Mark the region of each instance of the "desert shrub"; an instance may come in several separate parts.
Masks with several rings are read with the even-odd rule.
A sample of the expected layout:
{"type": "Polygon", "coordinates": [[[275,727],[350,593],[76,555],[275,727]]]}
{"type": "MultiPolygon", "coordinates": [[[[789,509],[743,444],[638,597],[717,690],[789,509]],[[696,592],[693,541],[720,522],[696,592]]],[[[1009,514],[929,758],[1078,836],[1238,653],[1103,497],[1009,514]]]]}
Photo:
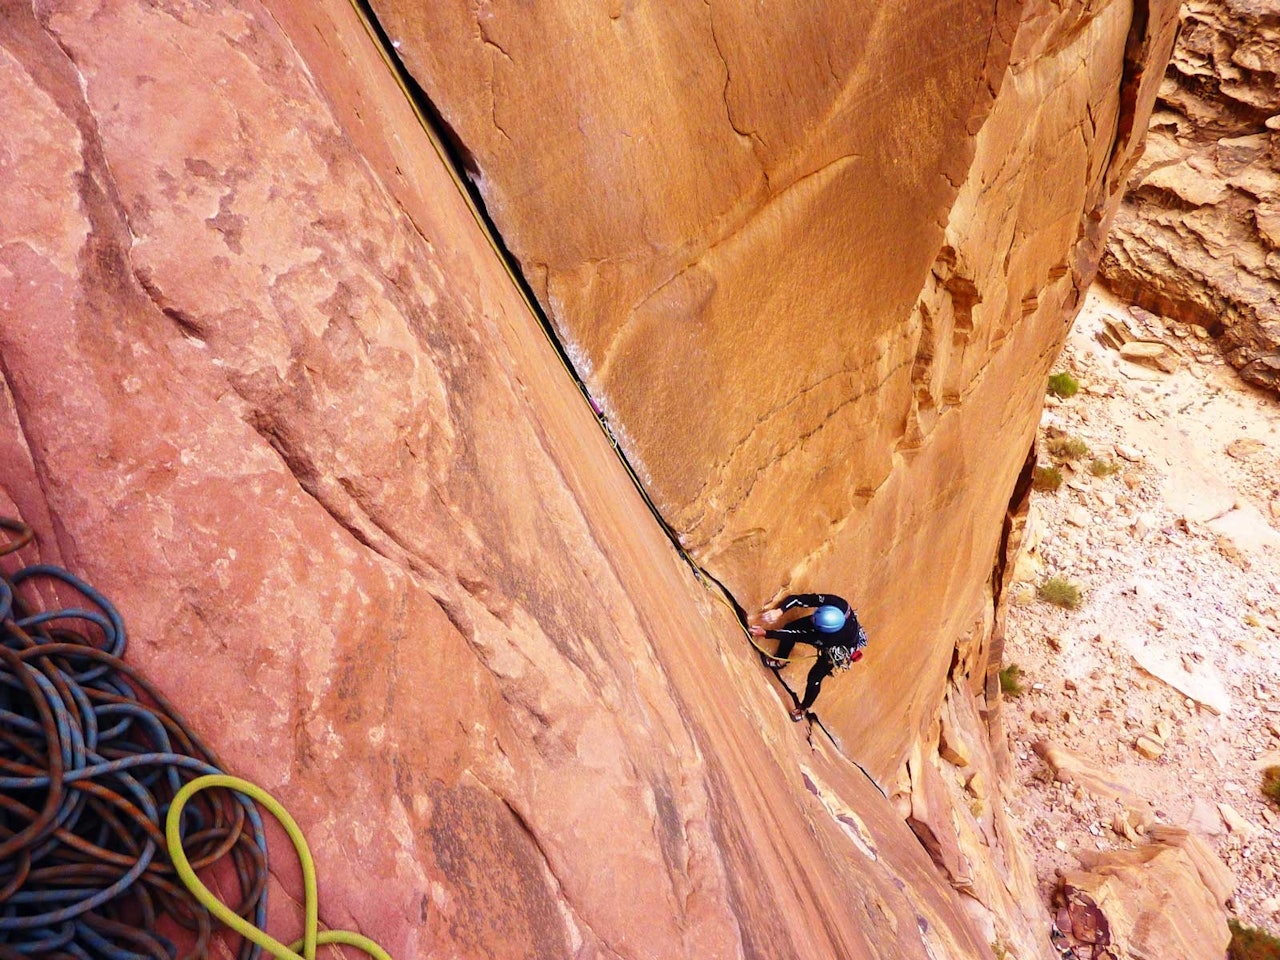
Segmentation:
{"type": "Polygon", "coordinates": [[[1058,436],[1047,439],[1046,448],[1051,456],[1059,460],[1070,461],[1081,459],[1089,454],[1088,447],[1082,439],[1072,436],[1058,436]]]}
{"type": "Polygon", "coordinates": [[[1049,491],[1056,490],[1063,481],[1063,475],[1060,469],[1050,466],[1037,466],[1034,471],[1032,481],[1033,488],[1040,491],[1049,491]]]}
{"type": "Polygon", "coordinates": [[[1098,458],[1091,461],[1089,469],[1091,474],[1096,477],[1107,477],[1115,474],[1121,469],[1121,465],[1115,460],[1098,458]]]}
{"type": "Polygon", "coordinates": [[[1074,396],[1080,388],[1079,382],[1067,372],[1060,372],[1049,376],[1047,392],[1062,398],[1068,398],[1074,396]]]}
{"type": "Polygon", "coordinates": [[[1228,960],[1280,960],[1280,940],[1260,929],[1245,926],[1232,918],[1229,922],[1232,937],[1228,947],[1228,960]]]}
{"type": "Polygon", "coordinates": [[[1269,766],[1263,771],[1261,788],[1264,795],[1273,802],[1280,806],[1280,766],[1269,766]]]}
{"type": "Polygon", "coordinates": [[[1042,583],[1037,590],[1037,596],[1047,602],[1068,609],[1077,609],[1081,602],[1081,593],[1079,587],[1062,576],[1054,576],[1042,583]]]}
{"type": "Polygon", "coordinates": [[[999,671],[999,680],[1002,693],[1007,696],[1016,697],[1024,693],[1024,688],[1021,683],[1022,670],[1016,663],[1010,664],[999,671]]]}

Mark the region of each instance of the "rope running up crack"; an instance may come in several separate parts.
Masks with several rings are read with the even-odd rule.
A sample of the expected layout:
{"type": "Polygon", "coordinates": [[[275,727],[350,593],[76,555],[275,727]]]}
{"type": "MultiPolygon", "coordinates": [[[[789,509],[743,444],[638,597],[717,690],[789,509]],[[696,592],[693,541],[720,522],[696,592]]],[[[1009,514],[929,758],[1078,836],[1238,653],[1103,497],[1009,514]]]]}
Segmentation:
{"type": "MultiPolygon", "coordinates": [[[[351,6],[414,113],[420,126],[462,198],[478,227],[493,250],[533,316],[539,320],[543,332],[565,371],[577,386],[644,503],[677,552],[709,594],[733,613],[746,639],[763,657],[782,659],[784,663],[814,658],[818,655],[784,658],[776,658],[761,646],[751,634],[747,613],[721,581],[699,564],[684,546],[677,531],[672,528],[655,504],[619,442],[606,415],[570,362],[547,317],[498,236],[474,190],[465,182],[457,164],[424,106],[425,94],[414,90],[415,85],[366,0],[350,0],[351,6]]],[[[811,716],[839,752],[857,767],[883,796],[885,791],[863,766],[847,754],[816,714],[811,716]]],[[[798,707],[800,698],[774,667],[774,674],[798,707]]]]}

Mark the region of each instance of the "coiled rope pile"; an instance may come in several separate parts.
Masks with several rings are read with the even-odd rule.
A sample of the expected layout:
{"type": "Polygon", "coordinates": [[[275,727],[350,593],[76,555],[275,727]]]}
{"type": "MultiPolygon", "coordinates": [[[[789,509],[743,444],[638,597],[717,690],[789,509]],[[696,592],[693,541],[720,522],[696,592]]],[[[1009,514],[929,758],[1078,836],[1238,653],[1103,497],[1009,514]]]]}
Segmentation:
{"type": "MultiPolygon", "coordinates": [[[[217,758],[158,691],[121,659],[127,642],[124,624],[111,604],[88,584],[54,565],[32,565],[0,578],[0,957],[151,958],[170,960],[178,955],[175,944],[155,930],[165,915],[190,931],[189,956],[205,956],[213,930],[210,914],[179,881],[167,852],[162,821],[177,791],[197,776],[222,772],[217,758]],[[30,608],[37,581],[52,581],[60,595],[78,594],[84,604],[43,612],[30,608]]],[[[234,911],[262,926],[266,916],[266,841],[255,807],[230,792],[201,793],[183,812],[183,832],[192,864],[197,870],[227,856],[239,885],[240,901],[234,911]]],[[[14,553],[33,538],[25,525],[0,517],[0,526],[10,534],[0,556],[14,553]]],[[[244,960],[259,957],[261,948],[245,940],[238,954],[244,960]]]]}
{"type": "MultiPolygon", "coordinates": [[[[300,830],[281,806],[257,786],[222,774],[220,762],[164,697],[122,659],[127,639],[122,619],[106,597],[64,569],[46,564],[17,567],[12,558],[0,568],[0,960],[175,960],[179,956],[197,958],[209,956],[214,917],[240,934],[239,960],[256,960],[264,950],[284,960],[313,960],[318,944],[350,944],[381,960],[391,960],[373,941],[348,931],[318,931],[314,865],[300,830]],[[263,932],[267,913],[267,844],[257,803],[282,822],[302,861],[306,917],[304,937],[288,947],[263,932]],[[222,888],[238,884],[238,904],[222,904],[195,875],[213,864],[222,888]],[[35,586],[44,581],[44,595],[79,596],[78,604],[43,612],[34,609],[35,586]]],[[[0,517],[0,558],[13,555],[33,539],[28,526],[0,517]]]]}

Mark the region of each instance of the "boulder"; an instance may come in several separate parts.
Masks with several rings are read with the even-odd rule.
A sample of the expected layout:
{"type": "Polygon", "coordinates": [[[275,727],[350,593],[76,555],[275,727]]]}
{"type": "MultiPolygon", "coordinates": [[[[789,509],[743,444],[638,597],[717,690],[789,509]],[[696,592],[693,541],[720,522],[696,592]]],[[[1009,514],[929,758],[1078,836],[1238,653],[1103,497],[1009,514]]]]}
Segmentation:
{"type": "Polygon", "coordinates": [[[1203,840],[1176,827],[1157,825],[1151,828],[1152,840],[1135,848],[1105,852],[1083,849],[1076,854],[1084,869],[1065,872],[1062,878],[1063,891],[1083,893],[1095,903],[1109,928],[1111,943],[1123,951],[1116,954],[1139,960],[1166,960],[1171,957],[1209,960],[1224,957],[1230,939],[1225,904],[1234,888],[1230,873],[1203,840]]]}
{"type": "Polygon", "coordinates": [[[1176,662],[1167,654],[1150,645],[1142,643],[1140,639],[1127,639],[1125,645],[1135,664],[1144,672],[1160,680],[1217,716],[1227,713],[1231,707],[1231,696],[1222,679],[1209,664],[1196,664],[1194,673],[1187,669],[1186,664],[1176,662]]]}

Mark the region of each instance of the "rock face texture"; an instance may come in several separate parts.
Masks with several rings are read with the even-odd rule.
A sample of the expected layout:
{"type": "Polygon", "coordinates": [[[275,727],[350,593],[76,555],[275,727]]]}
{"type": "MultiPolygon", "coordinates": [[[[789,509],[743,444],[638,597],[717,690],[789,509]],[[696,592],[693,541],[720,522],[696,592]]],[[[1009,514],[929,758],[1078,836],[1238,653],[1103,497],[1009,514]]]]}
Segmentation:
{"type": "Polygon", "coordinates": [[[1176,25],[1176,4],[929,3],[591,4],[567,0],[524,7],[373,0],[406,64],[455,132],[494,221],[663,511],[696,556],[751,610],[794,589],[823,589],[849,596],[870,632],[873,648],[854,676],[823,693],[822,718],[879,777],[899,769],[935,714],[959,638],[982,634],[993,619],[991,575],[1010,498],[1033,436],[1046,373],[1100,254],[1105,231],[1137,151],[1176,25]]]}
{"type": "Polygon", "coordinates": [[[436,4],[379,12],[464,147],[497,221],[667,513],[699,556],[751,607],[790,587],[837,587],[860,606],[876,647],[859,674],[825,691],[821,713],[891,799],[817,731],[791,724],[731,615],[710,601],[649,515],[347,2],[62,0],[0,13],[0,67],[8,120],[0,129],[0,505],[39,530],[38,556],[73,568],[112,596],[132,629],[132,652],[236,771],[273,791],[303,824],[320,865],[323,919],[376,936],[396,957],[609,957],[986,958],[1003,942],[1025,957],[1050,956],[1029,879],[999,810],[1000,749],[987,741],[1003,572],[1045,373],[1091,272],[1150,103],[1172,36],[1172,5],[927,4],[901,14],[874,3],[770,11],[767,26],[748,5],[535,4],[515,11],[436,4]]]}
{"type": "Polygon", "coordinates": [[[1224,353],[1246,381],[1274,390],[1280,389],[1280,3],[1197,0],[1182,6],[1182,29],[1153,113],[1146,153],[1136,170],[1101,267],[1106,282],[1118,293],[1164,315],[1203,326],[1220,335],[1224,353]]]}
{"type": "Polygon", "coordinates": [[[1118,851],[1083,850],[1078,854],[1084,870],[1068,872],[1061,879],[1066,890],[1079,890],[1091,897],[1109,922],[1112,943],[1123,944],[1126,955],[1138,960],[1162,960],[1167,957],[1216,958],[1225,956],[1231,938],[1225,905],[1234,890],[1234,878],[1202,839],[1179,828],[1159,825],[1153,828],[1153,839],[1137,847],[1118,851]]]}
{"type": "Polygon", "coordinates": [[[10,6],[0,20],[0,58],[8,121],[0,131],[0,358],[0,479],[5,507],[39,529],[38,556],[75,568],[117,601],[132,631],[131,660],[153,675],[235,769],[276,793],[301,822],[318,857],[324,919],[374,935],[397,957],[989,957],[988,949],[906,825],[863,775],[827,744],[808,744],[781,711],[731,617],[710,602],[657,528],[470,215],[347,5],[120,3],[10,6]]]}

